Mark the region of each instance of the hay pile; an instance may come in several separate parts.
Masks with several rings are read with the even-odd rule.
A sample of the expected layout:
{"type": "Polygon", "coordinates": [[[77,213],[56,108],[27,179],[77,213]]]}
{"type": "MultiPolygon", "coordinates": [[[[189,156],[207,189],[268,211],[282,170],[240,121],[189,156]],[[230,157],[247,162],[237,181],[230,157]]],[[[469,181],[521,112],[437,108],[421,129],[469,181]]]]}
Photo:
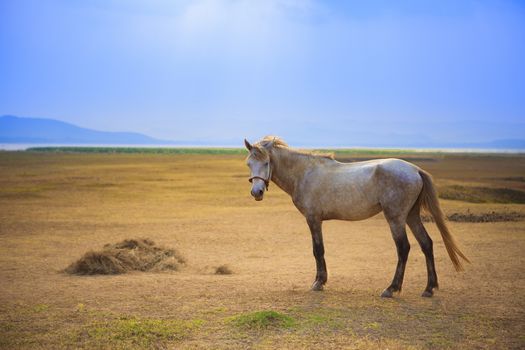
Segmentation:
{"type": "MultiPolygon", "coordinates": [[[[483,223],[500,222],[506,222],[519,221],[525,219],[525,215],[521,213],[513,211],[509,212],[498,212],[494,211],[490,212],[475,214],[470,212],[468,209],[466,213],[458,213],[458,212],[447,215],[447,220],[454,222],[483,223]]],[[[425,215],[422,218],[423,222],[434,222],[434,220],[431,216],[425,215]]]]}
{"type": "Polygon", "coordinates": [[[518,221],[523,219],[524,215],[520,213],[516,212],[500,212],[491,211],[493,212],[485,213],[475,214],[468,212],[466,214],[458,213],[453,213],[448,217],[450,221],[461,222],[486,223],[487,222],[501,222],[518,221]]]}
{"type": "Polygon", "coordinates": [[[148,239],[130,239],[114,244],[106,244],[101,251],[92,251],[88,252],[82,257],[64,270],[66,273],[79,275],[112,274],[121,274],[130,271],[153,271],[178,270],[181,266],[185,264],[185,259],[174,249],[160,247],[156,246],[154,242],[148,239]]]}
{"type": "Polygon", "coordinates": [[[229,266],[227,265],[219,265],[215,270],[215,274],[218,275],[228,275],[233,274],[233,272],[229,266]]]}

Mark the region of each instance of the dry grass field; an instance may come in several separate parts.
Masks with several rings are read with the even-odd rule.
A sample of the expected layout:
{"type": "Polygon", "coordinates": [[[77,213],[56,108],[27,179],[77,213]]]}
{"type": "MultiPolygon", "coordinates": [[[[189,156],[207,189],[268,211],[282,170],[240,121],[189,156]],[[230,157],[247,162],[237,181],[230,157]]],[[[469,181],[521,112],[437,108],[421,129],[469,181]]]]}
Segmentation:
{"type": "MultiPolygon", "coordinates": [[[[361,222],[324,222],[324,234],[329,280],[323,292],[308,291],[316,270],[308,227],[287,196],[273,184],[262,202],[254,202],[249,193],[248,173],[243,155],[169,154],[129,154],[0,152],[0,348],[109,348],[203,348],[226,349],[238,348],[461,349],[525,349],[525,189],[525,156],[502,155],[400,154],[432,173],[443,196],[442,204],[447,215],[483,217],[493,212],[500,222],[450,222],[451,230],[471,262],[463,273],[455,273],[436,228],[429,221],[426,225],[433,238],[440,289],[431,300],[419,297],[426,284],[425,259],[412,235],[408,234],[412,245],[402,293],[391,299],[380,299],[379,294],[391,281],[397,259],[395,247],[382,214],[361,222]],[[118,275],[86,276],[70,275],[62,271],[86,252],[132,238],[149,238],[159,245],[174,248],[183,255],[187,263],[177,271],[133,272],[118,275]]],[[[380,156],[359,152],[339,155],[348,161],[380,156]]]]}

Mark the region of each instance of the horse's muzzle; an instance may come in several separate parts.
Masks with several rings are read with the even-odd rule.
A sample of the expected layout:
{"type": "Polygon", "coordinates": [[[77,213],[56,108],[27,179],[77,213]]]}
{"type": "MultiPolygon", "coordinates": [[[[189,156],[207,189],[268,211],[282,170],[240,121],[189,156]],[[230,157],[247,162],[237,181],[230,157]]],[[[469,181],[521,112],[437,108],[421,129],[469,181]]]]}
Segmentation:
{"type": "Polygon", "coordinates": [[[257,201],[261,201],[263,198],[264,194],[264,190],[262,189],[257,189],[259,190],[252,189],[251,194],[254,198],[257,201]]]}

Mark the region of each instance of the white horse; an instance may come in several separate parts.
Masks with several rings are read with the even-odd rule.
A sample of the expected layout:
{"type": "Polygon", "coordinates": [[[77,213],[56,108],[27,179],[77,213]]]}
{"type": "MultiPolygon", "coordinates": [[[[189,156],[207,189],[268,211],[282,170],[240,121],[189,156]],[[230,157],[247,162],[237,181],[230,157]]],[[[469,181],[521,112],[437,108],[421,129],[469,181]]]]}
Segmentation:
{"type": "Polygon", "coordinates": [[[426,172],[411,163],[397,159],[382,159],[350,163],[342,163],[334,160],[332,155],[309,153],[291,149],[281,138],[269,136],[252,145],[245,139],[245,145],[249,152],[247,164],[252,172],[249,180],[252,184],[251,195],[258,201],[262,200],[271,180],[283,190],[290,195],[296,207],[305,217],[312,235],[313,251],[316,260],[317,274],[311,290],[320,291],[327,280],[327,275],[322,234],[322,221],[334,219],[347,220],[363,220],[383,211],[390,228],[397,248],[398,260],[397,267],[391,284],[382,292],[381,297],[392,297],[393,293],[401,291],[406,263],[410,247],[405,228],[407,223],[416,238],[426,258],[428,282],[422,296],[430,298],[433,294],[433,289],[438,287],[437,275],[435,270],[432,241],[424,227],[420,217],[421,208],[427,210],[432,216],[441,234],[451,260],[457,271],[463,270],[460,258],[469,261],[457,246],[447,227],[438,200],[431,176],[426,172]]]}

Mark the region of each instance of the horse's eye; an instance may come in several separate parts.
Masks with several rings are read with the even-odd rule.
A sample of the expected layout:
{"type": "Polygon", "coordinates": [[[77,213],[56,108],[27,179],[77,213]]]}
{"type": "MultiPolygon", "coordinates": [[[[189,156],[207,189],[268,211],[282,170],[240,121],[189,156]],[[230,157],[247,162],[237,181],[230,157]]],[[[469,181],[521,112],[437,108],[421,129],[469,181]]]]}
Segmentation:
{"type": "Polygon", "coordinates": [[[269,166],[267,165],[270,163],[266,162],[264,164],[265,166],[269,166]]]}

